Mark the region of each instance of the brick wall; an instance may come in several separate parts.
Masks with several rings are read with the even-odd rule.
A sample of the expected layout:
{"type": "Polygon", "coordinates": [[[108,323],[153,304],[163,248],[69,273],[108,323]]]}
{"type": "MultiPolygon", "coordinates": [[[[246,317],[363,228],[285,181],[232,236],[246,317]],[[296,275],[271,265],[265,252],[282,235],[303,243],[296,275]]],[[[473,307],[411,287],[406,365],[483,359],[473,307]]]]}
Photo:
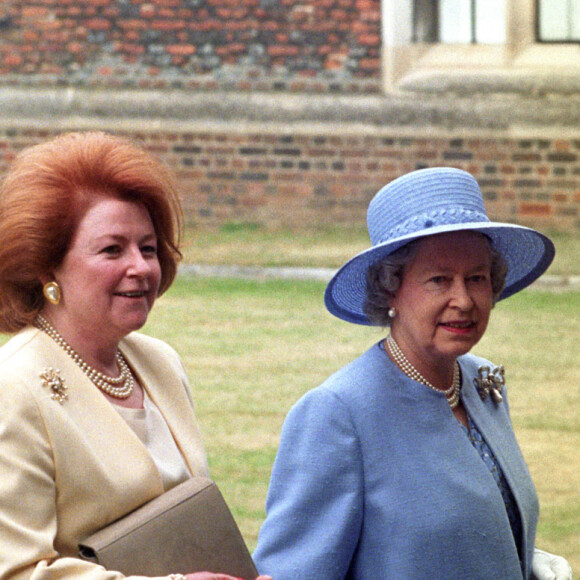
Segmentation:
{"type": "MultiPolygon", "coordinates": [[[[420,167],[443,165],[459,167],[472,173],[480,182],[490,217],[500,221],[510,221],[544,229],[577,230],[580,226],[580,139],[556,137],[547,139],[544,132],[534,137],[516,138],[499,138],[492,136],[436,137],[430,138],[397,134],[386,129],[367,131],[318,130],[285,131],[279,126],[267,130],[231,130],[176,129],[168,131],[125,131],[174,169],[179,178],[187,219],[191,223],[212,225],[230,222],[253,222],[268,225],[350,224],[354,222],[364,223],[368,202],[380,187],[401,174],[420,167]]],[[[18,149],[49,137],[56,132],[50,129],[0,128],[0,175],[4,172],[18,149]]]]}
{"type": "Polygon", "coordinates": [[[0,3],[0,76],[3,84],[159,88],[313,91],[320,92],[377,92],[380,87],[380,0],[9,0],[0,3]]]}
{"type": "Polygon", "coordinates": [[[480,179],[491,217],[545,228],[580,229],[580,93],[574,76],[544,76],[525,73],[525,77],[475,73],[472,78],[425,75],[409,79],[390,95],[381,90],[381,0],[0,0],[0,177],[18,149],[62,130],[96,128],[134,135],[175,169],[180,179],[188,220],[202,225],[244,220],[269,224],[342,223],[363,220],[369,199],[384,183],[419,166],[450,165],[466,169],[480,179]]]}

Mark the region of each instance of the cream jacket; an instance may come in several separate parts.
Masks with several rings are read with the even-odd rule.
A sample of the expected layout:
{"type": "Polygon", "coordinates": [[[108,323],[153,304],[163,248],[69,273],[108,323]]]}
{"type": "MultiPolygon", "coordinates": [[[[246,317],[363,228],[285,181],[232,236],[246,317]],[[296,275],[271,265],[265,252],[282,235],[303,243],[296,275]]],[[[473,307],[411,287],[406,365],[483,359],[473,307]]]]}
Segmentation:
{"type": "MultiPolygon", "coordinates": [[[[26,328],[0,349],[0,579],[65,579],[117,580],[123,575],[76,558],[78,543],[89,535],[162,493],[163,487],[159,472],[145,447],[109,402],[65,352],[44,333],[34,328],[26,328]],[[57,379],[53,387],[42,379],[41,374],[50,370],[57,379]],[[66,388],[66,398],[60,402],[51,395],[66,388]]],[[[163,342],[134,332],[120,343],[120,348],[142,385],[163,415],[192,474],[208,476],[208,466],[189,395],[187,378],[180,360],[175,351],[163,342]]]]}

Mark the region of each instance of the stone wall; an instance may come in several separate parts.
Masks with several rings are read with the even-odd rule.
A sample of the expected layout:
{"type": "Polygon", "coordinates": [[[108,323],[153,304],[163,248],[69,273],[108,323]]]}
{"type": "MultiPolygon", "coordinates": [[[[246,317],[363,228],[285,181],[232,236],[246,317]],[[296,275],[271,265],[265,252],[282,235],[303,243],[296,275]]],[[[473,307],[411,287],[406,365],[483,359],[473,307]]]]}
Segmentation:
{"type": "Polygon", "coordinates": [[[580,226],[580,133],[555,125],[548,106],[540,107],[546,115],[544,125],[538,125],[538,107],[521,108],[521,101],[500,107],[497,100],[475,113],[472,99],[451,101],[440,98],[398,101],[381,97],[282,96],[216,94],[212,100],[182,93],[129,93],[50,91],[33,95],[11,91],[12,100],[0,92],[0,174],[5,171],[18,149],[66,130],[102,129],[134,137],[177,172],[188,221],[202,226],[236,222],[252,222],[269,226],[364,223],[367,203],[380,187],[401,174],[417,168],[446,165],[468,170],[480,181],[491,219],[517,222],[542,229],[577,230],[580,226]],[[523,122],[522,109],[534,116],[523,130],[516,125],[523,122]]]}

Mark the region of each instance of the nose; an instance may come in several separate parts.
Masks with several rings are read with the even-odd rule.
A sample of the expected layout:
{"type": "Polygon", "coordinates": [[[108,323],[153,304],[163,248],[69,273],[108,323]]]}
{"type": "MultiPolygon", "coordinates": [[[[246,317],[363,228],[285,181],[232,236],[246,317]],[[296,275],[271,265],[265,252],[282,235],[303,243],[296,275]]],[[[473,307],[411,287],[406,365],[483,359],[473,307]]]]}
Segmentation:
{"type": "Polygon", "coordinates": [[[142,253],[139,248],[132,248],[129,254],[128,266],[127,271],[128,275],[137,276],[143,277],[148,275],[151,271],[151,264],[142,253]]]}
{"type": "Polygon", "coordinates": [[[473,307],[474,302],[469,291],[466,281],[462,277],[454,280],[451,290],[451,296],[450,303],[451,305],[464,311],[469,310],[473,307]]]}

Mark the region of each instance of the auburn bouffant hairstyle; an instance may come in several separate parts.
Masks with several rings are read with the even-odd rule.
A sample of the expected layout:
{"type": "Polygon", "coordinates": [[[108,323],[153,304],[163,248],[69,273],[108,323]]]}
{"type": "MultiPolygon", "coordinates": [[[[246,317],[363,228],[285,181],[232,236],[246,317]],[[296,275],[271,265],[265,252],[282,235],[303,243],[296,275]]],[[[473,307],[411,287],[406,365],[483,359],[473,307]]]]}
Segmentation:
{"type": "Polygon", "coordinates": [[[156,158],[126,138],[101,132],[74,132],[62,134],[51,140],[23,150],[11,165],[0,190],[0,332],[14,332],[33,322],[44,303],[40,277],[49,273],[61,264],[69,248],[78,224],[96,196],[108,196],[143,204],[150,214],[157,236],[158,257],[161,269],[160,294],[166,291],[174,280],[181,255],[179,246],[182,224],[182,211],[179,197],[172,175],[156,158]]]}

